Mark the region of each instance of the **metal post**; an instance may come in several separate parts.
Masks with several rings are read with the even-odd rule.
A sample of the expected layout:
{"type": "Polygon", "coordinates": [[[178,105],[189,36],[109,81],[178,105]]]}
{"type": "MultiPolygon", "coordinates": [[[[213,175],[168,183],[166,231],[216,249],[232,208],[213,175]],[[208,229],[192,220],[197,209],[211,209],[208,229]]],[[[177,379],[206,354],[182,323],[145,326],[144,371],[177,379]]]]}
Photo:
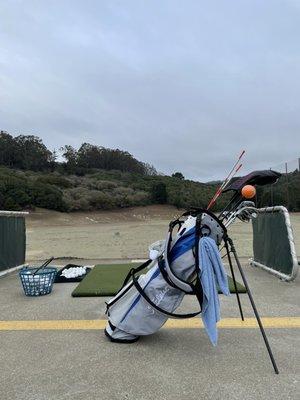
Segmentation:
{"type": "Polygon", "coordinates": [[[288,165],[286,161],[285,166],[286,182],[287,182],[286,185],[287,202],[287,209],[289,210],[290,201],[289,196],[289,187],[288,172],[288,165]]]}
{"type": "Polygon", "coordinates": [[[273,188],[273,185],[270,186],[271,201],[271,206],[275,205],[274,204],[273,188]]]}
{"type": "MultiPolygon", "coordinates": [[[[271,183],[270,188],[270,197],[271,205],[272,207],[274,203],[273,200],[273,186],[271,183]]],[[[270,168],[270,172],[272,169],[273,168],[270,168]]]]}
{"type": "Polygon", "coordinates": [[[279,373],[273,354],[270,346],[259,315],[255,304],[249,287],[244,273],[243,271],[234,246],[232,239],[228,237],[227,239],[229,243],[231,250],[233,254],[240,273],[248,295],[251,304],[257,321],[262,335],[268,352],[275,372],[276,374],[280,374],[279,373]]]}

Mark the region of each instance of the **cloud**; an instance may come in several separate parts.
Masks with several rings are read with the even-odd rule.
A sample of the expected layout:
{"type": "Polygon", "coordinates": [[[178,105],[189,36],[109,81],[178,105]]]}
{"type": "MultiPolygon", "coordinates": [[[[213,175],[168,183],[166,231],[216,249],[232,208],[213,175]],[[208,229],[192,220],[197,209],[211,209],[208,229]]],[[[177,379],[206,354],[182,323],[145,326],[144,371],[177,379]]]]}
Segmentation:
{"type": "Polygon", "coordinates": [[[127,150],[139,159],[154,164],[158,170],[167,173],[179,171],[191,179],[206,180],[222,178],[242,148],[247,150],[245,173],[252,169],[265,168],[299,156],[300,75],[299,60],[300,9],[295,1],[264,3],[258,1],[232,2],[172,1],[108,1],[58,1],[44,2],[28,0],[0,3],[0,114],[1,128],[12,133],[37,134],[51,148],[58,148],[67,143],[77,146],[86,141],[109,147],[127,150]]]}

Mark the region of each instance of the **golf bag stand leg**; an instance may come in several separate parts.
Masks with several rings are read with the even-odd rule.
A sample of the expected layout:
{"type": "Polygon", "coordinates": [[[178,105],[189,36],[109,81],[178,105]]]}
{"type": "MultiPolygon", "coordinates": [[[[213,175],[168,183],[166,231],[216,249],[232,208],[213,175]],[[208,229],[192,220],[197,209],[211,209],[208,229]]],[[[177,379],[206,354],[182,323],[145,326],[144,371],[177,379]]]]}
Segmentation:
{"type": "Polygon", "coordinates": [[[273,354],[270,346],[263,326],[259,315],[255,304],[249,287],[244,273],[237,255],[232,239],[228,237],[227,239],[229,243],[231,252],[233,253],[236,263],[242,278],[244,284],[251,304],[258,324],[265,343],[268,352],[275,372],[276,374],[280,374],[279,373],[273,354]]]}
{"type": "Polygon", "coordinates": [[[242,321],[244,321],[244,317],[241,304],[236,281],[231,257],[230,252],[228,245],[228,237],[224,238],[225,246],[227,254],[227,256],[231,272],[235,290],[238,305],[240,314],[242,321]]]}

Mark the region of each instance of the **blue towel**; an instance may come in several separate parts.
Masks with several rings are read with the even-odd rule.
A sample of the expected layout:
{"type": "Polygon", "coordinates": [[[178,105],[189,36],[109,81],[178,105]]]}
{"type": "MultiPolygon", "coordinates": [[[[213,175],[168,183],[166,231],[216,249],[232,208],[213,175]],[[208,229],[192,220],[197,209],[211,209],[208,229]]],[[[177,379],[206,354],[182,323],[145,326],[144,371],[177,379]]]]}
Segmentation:
{"type": "Polygon", "coordinates": [[[199,242],[200,270],[200,278],[203,290],[202,319],[206,331],[214,347],[217,343],[218,335],[216,323],[220,320],[220,308],[217,288],[215,283],[217,282],[223,294],[230,295],[228,284],[228,279],[220,255],[218,248],[214,240],[208,237],[202,237],[199,242]]]}

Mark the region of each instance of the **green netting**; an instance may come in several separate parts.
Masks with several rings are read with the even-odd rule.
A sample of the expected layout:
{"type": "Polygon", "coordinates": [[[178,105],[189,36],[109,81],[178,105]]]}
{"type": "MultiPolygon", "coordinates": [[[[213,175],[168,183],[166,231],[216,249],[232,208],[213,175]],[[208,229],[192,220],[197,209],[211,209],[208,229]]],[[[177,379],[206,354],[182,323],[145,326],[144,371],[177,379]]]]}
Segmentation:
{"type": "Polygon", "coordinates": [[[24,217],[18,216],[0,216],[0,270],[2,270],[20,265],[24,263],[25,259],[26,238],[25,231],[25,221],[24,217]]]}
{"type": "Polygon", "coordinates": [[[282,212],[270,212],[266,213],[259,213],[257,218],[253,220],[253,247],[254,261],[264,265],[272,269],[288,275],[292,274],[293,268],[293,260],[291,252],[291,248],[284,213],[282,212]]]}

